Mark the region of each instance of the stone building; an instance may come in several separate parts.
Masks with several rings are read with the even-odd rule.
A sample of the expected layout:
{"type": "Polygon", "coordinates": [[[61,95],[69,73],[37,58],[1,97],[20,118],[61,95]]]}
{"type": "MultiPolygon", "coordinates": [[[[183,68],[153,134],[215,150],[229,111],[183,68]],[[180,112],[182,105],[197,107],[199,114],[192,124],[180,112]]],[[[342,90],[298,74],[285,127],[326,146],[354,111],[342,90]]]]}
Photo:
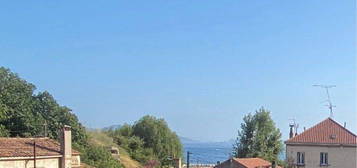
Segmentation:
{"type": "Polygon", "coordinates": [[[356,135],[351,132],[344,127],[339,124],[331,118],[327,118],[327,119],[308,129],[300,134],[294,133],[292,128],[290,128],[290,140],[285,141],[286,147],[286,158],[288,163],[290,167],[315,168],[321,168],[325,167],[332,168],[356,168],[357,166],[356,162],[357,158],[357,139],[356,135]]]}
{"type": "Polygon", "coordinates": [[[71,129],[69,126],[65,126],[61,132],[62,135],[59,142],[49,138],[8,138],[4,137],[0,138],[0,168],[76,168],[80,167],[80,153],[72,149],[71,140],[71,129]]]}

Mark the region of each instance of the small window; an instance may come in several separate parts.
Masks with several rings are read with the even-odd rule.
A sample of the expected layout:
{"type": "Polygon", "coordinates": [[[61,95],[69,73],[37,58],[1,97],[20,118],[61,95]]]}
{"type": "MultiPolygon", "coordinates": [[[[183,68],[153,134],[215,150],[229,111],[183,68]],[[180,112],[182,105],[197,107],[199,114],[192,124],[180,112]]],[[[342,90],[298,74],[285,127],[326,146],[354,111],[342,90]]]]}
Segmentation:
{"type": "Polygon", "coordinates": [[[328,153],[321,152],[320,155],[320,165],[324,165],[322,166],[327,165],[328,165],[328,153]]]}
{"type": "Polygon", "coordinates": [[[305,157],[304,152],[297,152],[297,165],[304,165],[305,163],[305,157]]]}

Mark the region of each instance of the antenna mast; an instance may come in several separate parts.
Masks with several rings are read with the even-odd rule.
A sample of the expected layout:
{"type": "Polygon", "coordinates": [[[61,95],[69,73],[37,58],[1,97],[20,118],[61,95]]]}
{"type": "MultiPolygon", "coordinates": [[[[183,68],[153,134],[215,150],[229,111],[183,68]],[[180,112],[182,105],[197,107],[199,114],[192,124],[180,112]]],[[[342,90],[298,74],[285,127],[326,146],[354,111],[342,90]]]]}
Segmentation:
{"type": "Polygon", "coordinates": [[[336,85],[314,85],[312,86],[319,87],[320,87],[326,90],[327,98],[326,102],[329,104],[325,105],[329,108],[330,112],[330,117],[333,118],[333,108],[337,106],[333,105],[330,97],[329,90],[331,88],[336,87],[336,85]]]}

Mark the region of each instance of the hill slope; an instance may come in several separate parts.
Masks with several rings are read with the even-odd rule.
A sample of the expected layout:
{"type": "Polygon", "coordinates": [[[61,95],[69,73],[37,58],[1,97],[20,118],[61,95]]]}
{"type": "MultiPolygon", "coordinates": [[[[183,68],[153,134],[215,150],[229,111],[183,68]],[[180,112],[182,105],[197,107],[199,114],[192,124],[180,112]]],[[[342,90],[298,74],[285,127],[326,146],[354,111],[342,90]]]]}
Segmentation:
{"type": "Polygon", "coordinates": [[[119,149],[120,155],[120,161],[123,165],[126,168],[141,168],[142,166],[140,163],[132,159],[126,151],[122,148],[116,144],[114,143],[112,138],[106,135],[106,134],[99,130],[87,130],[87,132],[89,136],[89,141],[94,144],[106,147],[115,147],[119,149]]]}

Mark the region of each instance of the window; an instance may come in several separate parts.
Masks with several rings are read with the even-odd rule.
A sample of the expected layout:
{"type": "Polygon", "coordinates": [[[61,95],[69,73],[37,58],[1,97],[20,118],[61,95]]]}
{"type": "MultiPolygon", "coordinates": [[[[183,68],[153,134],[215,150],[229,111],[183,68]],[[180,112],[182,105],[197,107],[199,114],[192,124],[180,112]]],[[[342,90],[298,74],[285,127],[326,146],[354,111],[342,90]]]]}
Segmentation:
{"type": "Polygon", "coordinates": [[[320,165],[328,165],[328,153],[321,152],[320,155],[320,165]]]}
{"type": "Polygon", "coordinates": [[[297,152],[297,165],[304,165],[305,163],[305,156],[303,152],[297,152]]]}

